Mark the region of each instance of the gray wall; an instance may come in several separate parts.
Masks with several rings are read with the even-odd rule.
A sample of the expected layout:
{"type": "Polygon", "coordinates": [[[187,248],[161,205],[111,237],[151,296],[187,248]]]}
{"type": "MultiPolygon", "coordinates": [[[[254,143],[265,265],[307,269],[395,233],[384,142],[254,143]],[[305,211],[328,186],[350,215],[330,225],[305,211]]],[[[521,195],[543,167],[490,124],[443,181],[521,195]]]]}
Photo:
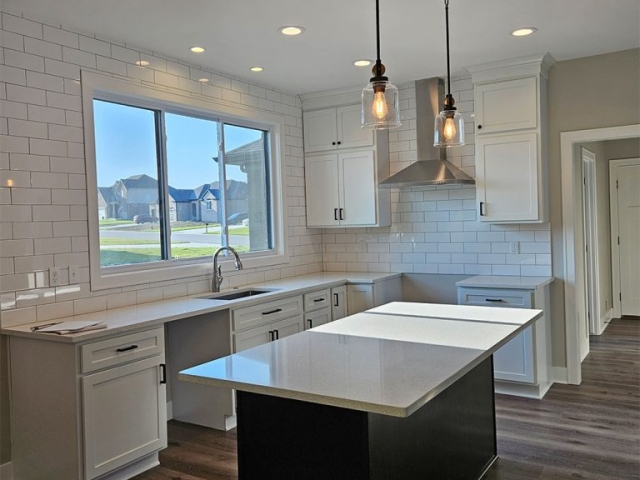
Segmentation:
{"type": "MultiPolygon", "coordinates": [[[[561,132],[640,124],[640,48],[614,53],[559,62],[551,69],[548,87],[549,123],[548,127],[549,141],[549,185],[553,275],[561,278],[564,274],[562,226],[562,199],[560,137],[561,132]]],[[[551,308],[552,312],[553,362],[554,366],[566,366],[564,302],[564,285],[562,281],[552,283],[551,308]]]]}

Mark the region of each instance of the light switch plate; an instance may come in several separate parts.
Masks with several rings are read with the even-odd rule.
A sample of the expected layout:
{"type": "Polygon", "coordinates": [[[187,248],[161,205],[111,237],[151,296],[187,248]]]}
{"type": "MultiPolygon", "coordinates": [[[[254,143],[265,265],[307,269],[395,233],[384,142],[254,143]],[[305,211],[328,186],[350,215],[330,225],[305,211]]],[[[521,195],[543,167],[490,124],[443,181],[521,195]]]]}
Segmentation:
{"type": "Polygon", "coordinates": [[[520,250],[519,241],[511,241],[510,244],[510,253],[515,254],[521,253],[520,252],[520,250]]]}
{"type": "Polygon", "coordinates": [[[75,284],[79,283],[79,275],[80,275],[78,266],[69,266],[69,283],[71,284],[75,284]]]}

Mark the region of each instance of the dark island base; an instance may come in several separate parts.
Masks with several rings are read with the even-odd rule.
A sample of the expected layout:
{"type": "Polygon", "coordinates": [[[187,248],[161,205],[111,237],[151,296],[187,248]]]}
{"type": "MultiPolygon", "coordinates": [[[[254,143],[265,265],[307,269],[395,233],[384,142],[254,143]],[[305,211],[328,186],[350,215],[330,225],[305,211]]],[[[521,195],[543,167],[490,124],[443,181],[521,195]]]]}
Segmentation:
{"type": "Polygon", "coordinates": [[[478,480],[497,456],[492,356],[490,357],[417,411],[407,418],[401,418],[246,392],[237,391],[238,429],[239,480],[277,479],[282,480],[427,480],[478,480]]]}

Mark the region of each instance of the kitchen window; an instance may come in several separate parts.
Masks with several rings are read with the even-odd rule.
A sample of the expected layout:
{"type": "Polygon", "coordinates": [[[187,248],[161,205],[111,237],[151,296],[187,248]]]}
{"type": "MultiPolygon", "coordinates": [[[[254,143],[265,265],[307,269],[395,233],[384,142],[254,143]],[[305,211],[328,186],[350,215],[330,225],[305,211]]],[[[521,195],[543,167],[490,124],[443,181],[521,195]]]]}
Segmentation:
{"type": "Polygon", "coordinates": [[[219,246],[231,246],[241,254],[245,267],[283,263],[285,252],[283,229],[281,169],[276,157],[280,125],[260,122],[250,117],[245,119],[212,110],[203,110],[201,105],[185,105],[165,92],[145,91],[144,87],[134,86],[137,93],[143,91],[150,96],[131,96],[125,87],[125,92],[101,91],[94,83],[119,81],[90,77],[94,82],[90,100],[93,124],[92,137],[87,139],[87,171],[95,170],[95,177],[88,174],[92,289],[157,280],[209,273],[212,255],[219,246]],[[179,103],[163,101],[166,97],[179,103]]]}

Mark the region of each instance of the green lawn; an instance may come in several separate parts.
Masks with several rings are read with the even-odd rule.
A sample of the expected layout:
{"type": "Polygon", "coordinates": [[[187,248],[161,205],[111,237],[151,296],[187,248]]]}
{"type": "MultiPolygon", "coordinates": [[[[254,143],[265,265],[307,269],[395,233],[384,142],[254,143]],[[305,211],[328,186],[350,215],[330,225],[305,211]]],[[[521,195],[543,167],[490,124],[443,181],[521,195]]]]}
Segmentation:
{"type": "MultiPolygon", "coordinates": [[[[151,245],[153,244],[157,245],[160,243],[160,239],[154,240],[146,239],[110,238],[100,238],[100,245],[147,245],[147,244],[151,245]]],[[[186,241],[178,241],[180,242],[173,241],[172,244],[185,243],[189,243],[186,241]]]]}
{"type": "MultiPolygon", "coordinates": [[[[101,266],[106,266],[130,264],[141,263],[160,260],[160,252],[159,248],[137,248],[128,250],[101,250],[100,254],[101,258],[101,266]]],[[[203,257],[212,255],[217,247],[177,247],[172,249],[172,255],[174,259],[203,257]]],[[[239,252],[244,252],[248,251],[249,247],[245,246],[233,247],[239,252]]]]}
{"type": "Polygon", "coordinates": [[[99,226],[107,226],[124,225],[128,225],[133,224],[135,223],[131,220],[127,220],[109,219],[102,219],[104,220],[99,220],[99,226]]]}
{"type": "MultiPolygon", "coordinates": [[[[243,226],[239,227],[229,227],[229,235],[234,235],[249,236],[250,234],[250,227],[246,226],[243,226]]],[[[211,228],[208,233],[209,234],[220,234],[220,230],[212,231],[211,232],[211,228]]]]}

